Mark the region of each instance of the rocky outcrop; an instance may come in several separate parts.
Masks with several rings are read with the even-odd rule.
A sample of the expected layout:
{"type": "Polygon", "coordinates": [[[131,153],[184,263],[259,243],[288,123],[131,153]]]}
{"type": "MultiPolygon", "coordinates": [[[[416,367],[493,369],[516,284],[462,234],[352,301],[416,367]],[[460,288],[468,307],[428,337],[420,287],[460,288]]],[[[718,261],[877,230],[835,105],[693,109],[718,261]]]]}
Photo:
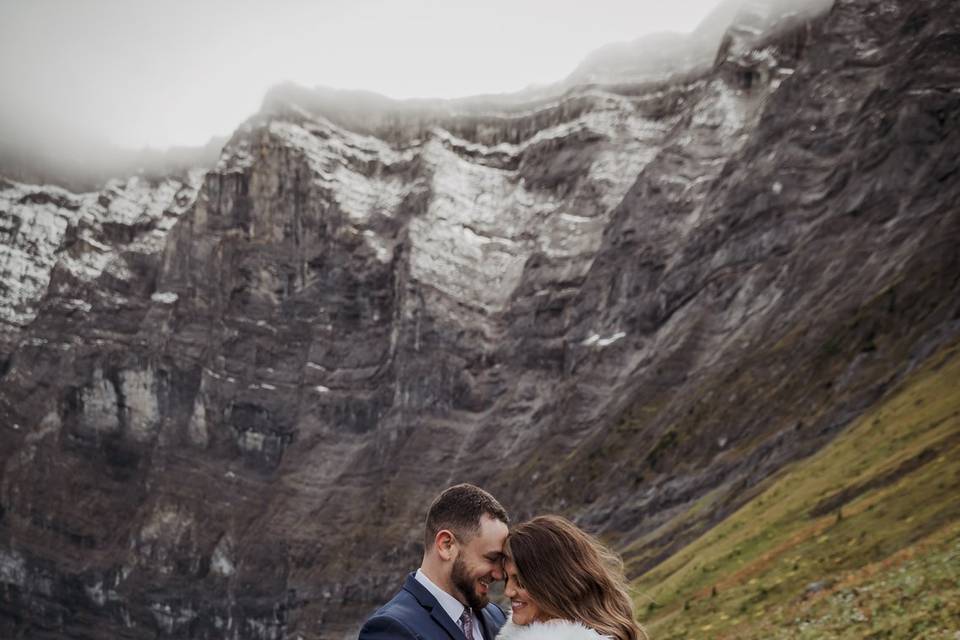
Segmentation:
{"type": "Polygon", "coordinates": [[[347,636],[418,560],[419,525],[430,497],[450,482],[469,480],[489,486],[517,516],[562,510],[623,549],[635,572],[651,566],[744,502],[770,474],[823,445],[926,354],[958,332],[957,122],[960,76],[956,7],[944,0],[916,3],[839,1],[824,17],[762,14],[745,7],[709,67],[688,77],[563,87],[525,100],[397,103],[370,96],[282,88],[229,140],[215,169],[155,184],[132,181],[91,196],[8,183],[0,193],[5,322],[0,400],[0,630],[35,637],[333,638],[347,636]]]}
{"type": "MultiPolygon", "coordinates": [[[[0,358],[6,359],[22,339],[24,333],[44,307],[56,308],[60,313],[87,312],[92,308],[84,287],[106,275],[113,284],[134,282],[142,269],[138,264],[150,260],[161,251],[167,234],[178,218],[194,202],[204,171],[195,170],[191,173],[154,182],[135,177],[124,181],[112,181],[102,192],[76,195],[55,187],[24,185],[7,181],[0,184],[0,292],[3,302],[0,312],[0,358]]],[[[123,286],[114,286],[117,302],[126,291],[123,286]]],[[[38,339],[33,339],[33,346],[39,346],[38,339]]],[[[71,340],[69,334],[59,339],[71,340]]]]}

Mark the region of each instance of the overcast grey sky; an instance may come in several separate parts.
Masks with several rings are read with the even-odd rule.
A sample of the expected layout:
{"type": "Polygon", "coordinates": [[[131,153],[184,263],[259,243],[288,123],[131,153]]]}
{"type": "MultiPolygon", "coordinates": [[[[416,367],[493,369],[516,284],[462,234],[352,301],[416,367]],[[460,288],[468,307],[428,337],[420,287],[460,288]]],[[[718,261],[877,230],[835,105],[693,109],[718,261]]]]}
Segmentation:
{"type": "Polygon", "coordinates": [[[589,52],[605,44],[632,40],[651,31],[691,31],[719,0],[420,0],[271,0],[210,0],[149,2],[134,0],[0,0],[0,120],[6,125],[70,130],[130,147],[204,144],[213,135],[226,135],[258,108],[267,88],[282,81],[379,92],[394,97],[449,97],[511,91],[564,78],[589,52]]]}

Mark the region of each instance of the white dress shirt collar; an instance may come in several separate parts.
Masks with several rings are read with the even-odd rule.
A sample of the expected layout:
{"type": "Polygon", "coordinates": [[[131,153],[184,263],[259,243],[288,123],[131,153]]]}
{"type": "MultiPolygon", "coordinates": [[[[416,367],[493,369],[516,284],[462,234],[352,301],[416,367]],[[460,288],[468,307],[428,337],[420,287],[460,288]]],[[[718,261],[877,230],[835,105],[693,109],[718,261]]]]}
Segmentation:
{"type": "MultiPolygon", "coordinates": [[[[454,597],[442,589],[434,583],[418,568],[414,578],[421,584],[434,596],[445,612],[455,624],[459,627],[459,621],[466,607],[454,597]]],[[[478,622],[473,615],[475,635],[479,635],[478,622]]]]}

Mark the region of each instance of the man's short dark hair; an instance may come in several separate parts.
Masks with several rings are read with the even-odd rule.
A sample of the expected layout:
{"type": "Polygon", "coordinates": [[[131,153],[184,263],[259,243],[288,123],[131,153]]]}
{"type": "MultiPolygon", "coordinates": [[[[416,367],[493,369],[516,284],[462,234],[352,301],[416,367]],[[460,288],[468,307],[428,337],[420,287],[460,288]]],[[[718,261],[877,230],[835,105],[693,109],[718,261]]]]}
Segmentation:
{"type": "Polygon", "coordinates": [[[442,492],[433,502],[428,512],[425,525],[425,545],[427,549],[431,547],[438,532],[445,529],[449,530],[463,542],[467,542],[479,532],[481,517],[485,514],[509,525],[509,519],[506,511],[490,493],[472,484],[464,483],[450,487],[442,492]]]}

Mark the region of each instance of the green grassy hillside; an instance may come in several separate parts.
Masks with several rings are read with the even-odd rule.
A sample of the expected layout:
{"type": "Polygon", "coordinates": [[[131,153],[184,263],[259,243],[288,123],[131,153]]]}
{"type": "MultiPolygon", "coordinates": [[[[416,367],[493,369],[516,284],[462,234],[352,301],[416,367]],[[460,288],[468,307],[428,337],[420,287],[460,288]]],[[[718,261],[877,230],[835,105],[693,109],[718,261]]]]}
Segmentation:
{"type": "Polygon", "coordinates": [[[634,582],[641,616],[655,640],[691,638],[955,638],[960,631],[960,343],[937,354],[818,454],[791,466],[769,480],[764,490],[730,517],[634,582]]]}

